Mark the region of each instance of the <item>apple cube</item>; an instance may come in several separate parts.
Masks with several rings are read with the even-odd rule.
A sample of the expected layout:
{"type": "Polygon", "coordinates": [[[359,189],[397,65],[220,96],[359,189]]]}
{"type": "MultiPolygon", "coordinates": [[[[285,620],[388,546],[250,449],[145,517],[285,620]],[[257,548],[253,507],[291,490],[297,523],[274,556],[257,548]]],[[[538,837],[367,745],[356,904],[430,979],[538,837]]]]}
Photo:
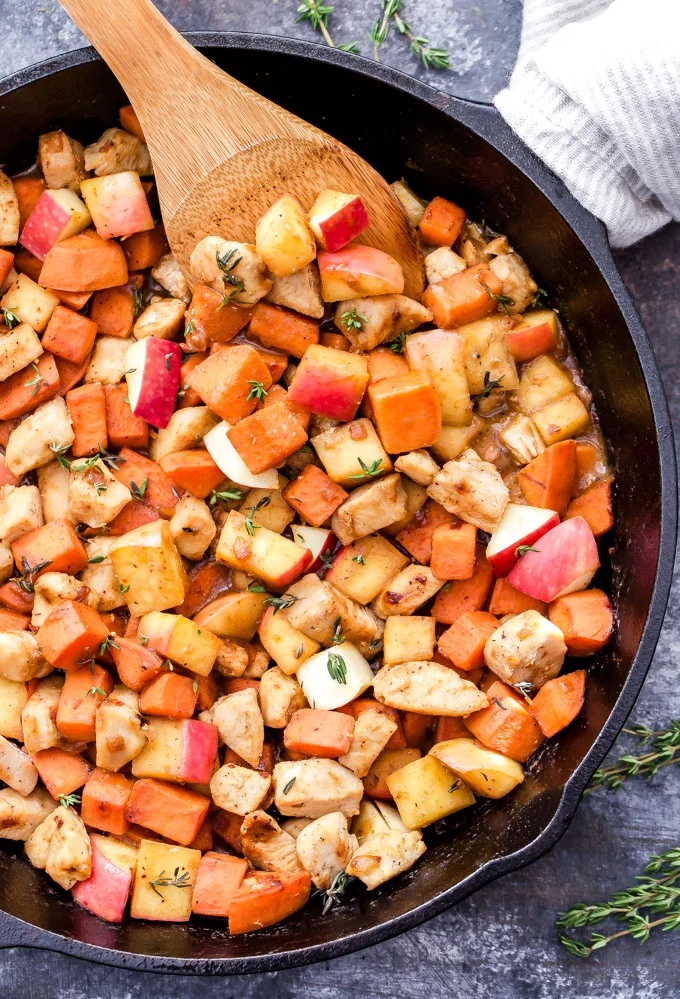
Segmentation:
{"type": "Polygon", "coordinates": [[[431,748],[430,754],[451,771],[463,779],[466,785],[475,793],[483,797],[498,799],[509,793],[525,780],[522,766],[516,761],[507,756],[489,749],[472,738],[458,738],[438,743],[431,748]]]}
{"type": "Polygon", "coordinates": [[[218,731],[215,725],[194,719],[179,720],[149,717],[147,731],[148,741],[132,762],[132,774],[139,778],[154,778],[183,783],[207,784],[212,776],[218,751],[218,731]]]}
{"type": "Polygon", "coordinates": [[[444,425],[459,426],[468,426],[472,418],[472,406],[466,370],[467,347],[465,339],[456,332],[448,330],[431,330],[426,332],[413,334],[406,342],[406,357],[411,370],[425,370],[440,399],[442,407],[442,421],[444,425]]]}
{"type": "Polygon", "coordinates": [[[309,658],[297,671],[297,678],[310,705],[318,710],[333,710],[346,704],[358,697],[373,684],[373,673],[368,662],[354,646],[345,641],[341,645],[322,650],[309,658]]]}
{"type": "Polygon", "coordinates": [[[119,585],[131,614],[140,616],[154,610],[163,610],[177,606],[183,602],[188,585],[188,581],[181,558],[174,542],[169,523],[165,520],[160,519],[136,528],[115,539],[111,546],[109,553],[119,585]]]}
{"type": "Polygon", "coordinates": [[[223,420],[203,437],[203,442],[212,458],[226,477],[239,485],[252,488],[273,489],[278,489],[278,473],[275,468],[256,474],[252,473],[234,447],[228,437],[228,432],[232,429],[232,425],[223,420]]]}
{"type": "Polygon", "coordinates": [[[316,344],[308,347],[299,364],[288,391],[287,401],[301,406],[313,413],[344,422],[354,417],[368,384],[368,364],[365,356],[341,351],[316,344]]]}
{"type": "Polygon", "coordinates": [[[468,447],[470,443],[487,425],[475,413],[469,426],[442,426],[438,439],[431,449],[436,457],[443,462],[447,462],[456,458],[468,447]]]}
{"type": "Polygon", "coordinates": [[[538,310],[531,312],[525,313],[516,327],[508,332],[506,340],[508,348],[515,360],[522,363],[528,362],[543,354],[549,353],[557,346],[559,331],[556,313],[552,310],[538,310]]]}
{"type": "Polygon", "coordinates": [[[487,559],[498,577],[506,576],[521,557],[540,538],[559,523],[559,514],[551,510],[513,503],[509,503],[506,507],[498,527],[491,536],[486,551],[487,559]]]}
{"type": "Polygon", "coordinates": [[[325,577],[326,581],[330,583],[347,596],[365,605],[371,602],[382,590],[391,579],[408,564],[410,558],[378,533],[358,540],[347,546],[340,549],[325,577]]]}
{"type": "Polygon", "coordinates": [[[330,555],[337,544],[337,537],[328,529],[299,525],[293,525],[291,529],[295,543],[312,552],[313,560],[307,570],[309,572],[317,572],[325,564],[321,557],[330,555]]]}
{"type": "Polygon", "coordinates": [[[167,427],[176,405],[177,395],[179,388],[182,353],[179,344],[151,336],[134,342],[127,350],[125,375],[128,388],[130,406],[134,414],[159,429],[167,427]]]}
{"type": "Polygon", "coordinates": [[[433,756],[428,755],[409,763],[386,777],[386,783],[396,803],[401,818],[408,830],[419,829],[476,803],[474,795],[462,781],[453,779],[451,771],[433,756]]]}
{"type": "Polygon", "coordinates": [[[173,922],[188,922],[191,916],[192,890],[195,883],[201,856],[200,850],[143,839],[140,844],[137,869],[133,889],[130,914],[133,918],[173,922]]]}
{"type": "Polygon", "coordinates": [[[152,611],[141,618],[139,625],[139,634],[146,636],[148,646],[163,656],[198,675],[207,676],[211,671],[221,644],[220,640],[212,632],[202,629],[199,624],[181,615],[152,611]]]}
{"type": "Polygon", "coordinates": [[[91,873],[89,878],[76,884],[71,891],[73,898],[85,909],[107,922],[120,923],[123,918],[137,864],[137,849],[120,841],[97,834],[90,834],[91,852],[91,873]]]}
{"type": "Polygon", "coordinates": [[[466,344],[466,356],[465,363],[470,394],[476,395],[483,392],[485,387],[484,379],[498,381],[501,389],[505,391],[515,391],[519,384],[515,362],[507,346],[507,334],[513,327],[513,320],[507,316],[497,315],[474,321],[459,327],[457,333],[463,337],[466,344]]]}
{"type": "Polygon", "coordinates": [[[324,190],[318,196],[308,215],[309,223],[318,243],[324,250],[333,252],[343,248],[367,228],[370,222],[368,213],[360,195],[347,194],[331,190],[324,190]]]}
{"type": "Polygon", "coordinates": [[[43,332],[47,326],[54,310],[60,303],[58,298],[55,294],[39,285],[26,275],[22,273],[17,276],[0,301],[0,308],[5,309],[13,313],[20,321],[29,325],[38,333],[43,332]]]}
{"type": "Polygon", "coordinates": [[[536,411],[574,391],[574,385],[568,374],[551,355],[540,355],[523,369],[518,392],[518,400],[520,408],[525,415],[531,415],[536,411]]]}
{"type": "Polygon", "coordinates": [[[134,171],[124,171],[119,173],[83,180],[81,184],[81,194],[86,204],[98,234],[106,239],[113,237],[126,237],[138,232],[154,229],[154,223],[147,200],[146,194],[138,173],[134,171]]]}
{"type": "Polygon", "coordinates": [[[292,674],[321,648],[320,644],[292,626],[282,614],[277,614],[275,607],[268,607],[261,619],[258,631],[259,636],[263,646],[281,670],[288,675],[292,674]]]}
{"type": "Polygon", "coordinates": [[[561,523],[542,536],[535,551],[528,551],[521,557],[508,576],[508,582],[516,589],[534,598],[548,603],[560,597],[587,587],[600,564],[596,541],[590,527],[582,517],[575,517],[561,523]]]}
{"type": "Polygon", "coordinates": [[[86,229],[92,221],[88,208],[78,195],[67,188],[53,190],[46,190],[41,195],[27,219],[21,234],[21,244],[38,259],[44,260],[47,253],[56,242],[79,233],[86,229]]]}
{"type": "Polygon", "coordinates": [[[194,616],[194,623],[202,629],[206,629],[218,637],[249,641],[255,636],[268,594],[249,590],[238,592],[229,592],[211,601],[194,616]]]}
{"type": "Polygon", "coordinates": [[[219,562],[258,577],[269,587],[278,590],[284,589],[307,570],[312,560],[312,553],[294,542],[263,527],[257,528],[252,535],[248,531],[246,518],[237,511],[231,511],[223,527],[216,550],[216,557],[219,562]]]}
{"type": "Polygon", "coordinates": [[[383,251],[373,247],[358,244],[333,252],[322,252],[317,256],[321,281],[322,297],[325,302],[334,302],[352,298],[361,298],[375,295],[390,294],[402,294],[404,290],[405,280],[401,266],[395,258],[383,251]]]}
{"type": "Polygon", "coordinates": [[[271,272],[279,279],[298,271],[313,261],[316,255],[316,243],[303,209],[298,200],[287,193],[277,200],[260,219],[256,226],[256,250],[271,272]]]}
{"type": "Polygon", "coordinates": [[[582,401],[575,392],[572,392],[534,412],[532,418],[542,437],[544,442],[548,446],[578,436],[586,431],[590,422],[590,413],[582,401]]]}
{"type": "Polygon", "coordinates": [[[288,485],[288,480],[282,476],[278,476],[278,488],[272,489],[253,488],[249,490],[240,505],[239,510],[247,515],[252,515],[253,523],[281,534],[294,518],[295,514],[282,495],[281,490],[288,485]]]}
{"type": "Polygon", "coordinates": [[[15,739],[23,742],[21,715],[28,699],[28,692],[25,682],[10,680],[0,676],[0,736],[10,739],[15,739]]]}
{"type": "Polygon", "coordinates": [[[312,438],[311,442],[331,481],[344,485],[353,486],[361,483],[364,466],[373,469],[374,473],[387,474],[392,471],[392,462],[383,447],[371,421],[365,417],[348,423],[334,427],[312,438]]]}

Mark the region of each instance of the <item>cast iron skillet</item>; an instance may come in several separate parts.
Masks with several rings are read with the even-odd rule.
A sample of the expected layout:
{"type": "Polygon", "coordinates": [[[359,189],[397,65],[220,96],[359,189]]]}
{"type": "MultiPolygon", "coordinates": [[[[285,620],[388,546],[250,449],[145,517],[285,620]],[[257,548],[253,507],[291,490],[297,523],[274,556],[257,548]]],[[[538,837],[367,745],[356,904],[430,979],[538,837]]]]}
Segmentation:
{"type": "MultiPolygon", "coordinates": [[[[568,826],[585,785],[613,743],[643,684],[660,631],[671,580],[676,522],[676,478],[671,426],[659,373],[645,331],[616,270],[602,228],[510,132],[494,109],[449,97],[384,66],[314,44],[256,35],[199,33],[190,39],[219,64],[254,88],[354,147],[389,179],[404,174],[420,193],[448,195],[510,237],[568,326],[601,419],[617,479],[616,526],[611,543],[611,564],[601,571],[603,585],[613,594],[618,613],[617,635],[602,655],[590,661],[586,707],[579,720],[547,746],[521,789],[499,803],[485,803],[428,830],[429,851],[411,872],[369,893],[361,891],[321,919],[318,901],[278,927],[230,940],[223,922],[204,920],[180,925],[127,921],[120,927],[106,924],[82,910],[21,858],[21,850],[5,843],[0,856],[0,942],[5,946],[36,946],[131,969],[200,974],[264,972],[338,956],[393,936],[439,913],[483,885],[534,860],[555,844],[568,826]]],[[[115,121],[124,97],[113,77],[90,48],[44,62],[1,83],[0,159],[15,170],[33,160],[38,133],[59,127],[88,142],[115,121]]],[[[158,66],[159,86],[173,86],[158,66]]]]}

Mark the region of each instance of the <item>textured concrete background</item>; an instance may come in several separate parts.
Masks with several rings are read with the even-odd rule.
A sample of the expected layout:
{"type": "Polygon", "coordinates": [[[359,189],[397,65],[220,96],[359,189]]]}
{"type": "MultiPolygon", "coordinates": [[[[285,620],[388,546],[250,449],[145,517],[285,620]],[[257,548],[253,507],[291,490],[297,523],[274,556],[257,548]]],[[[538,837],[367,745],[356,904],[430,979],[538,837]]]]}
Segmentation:
{"type": "MultiPolygon", "coordinates": [[[[582,900],[594,901],[627,884],[651,854],[678,845],[680,829],[680,774],[669,768],[651,781],[638,780],[616,796],[602,790],[584,800],[568,833],[551,853],[525,870],[493,884],[430,923],[383,945],[325,964],[266,976],[219,980],[167,977],[105,969],[56,955],[22,950],[0,952],[0,994],[6,999],[49,996],[64,999],[136,999],[149,996],[190,999],[209,996],[326,999],[338,996],[482,999],[633,999],[662,999],[680,995],[676,939],[671,935],[655,936],[643,947],[627,939],[585,962],[567,955],[558,944],[553,923],[555,911],[582,900]]],[[[502,85],[512,65],[519,35],[521,0],[406,0],[407,15],[415,30],[450,50],[454,73],[427,75],[428,81],[460,96],[488,100],[502,85]]],[[[638,247],[618,255],[618,263],[650,333],[669,393],[676,429],[680,432],[680,383],[678,361],[680,225],[670,227],[638,247]]],[[[54,0],[0,0],[0,72],[5,75],[35,61],[84,44],[81,36],[54,0]]],[[[159,0],[158,5],[180,29],[246,30],[313,38],[310,26],[293,24],[297,0],[159,0]]],[[[652,670],[632,718],[657,728],[680,714],[680,694],[676,678],[680,641],[680,612],[677,582],[652,670]]],[[[367,55],[370,48],[366,36],[376,16],[377,0],[336,0],[338,9],[329,23],[336,42],[357,40],[367,55]]],[[[385,61],[418,76],[422,73],[400,38],[385,46],[385,61]]]]}

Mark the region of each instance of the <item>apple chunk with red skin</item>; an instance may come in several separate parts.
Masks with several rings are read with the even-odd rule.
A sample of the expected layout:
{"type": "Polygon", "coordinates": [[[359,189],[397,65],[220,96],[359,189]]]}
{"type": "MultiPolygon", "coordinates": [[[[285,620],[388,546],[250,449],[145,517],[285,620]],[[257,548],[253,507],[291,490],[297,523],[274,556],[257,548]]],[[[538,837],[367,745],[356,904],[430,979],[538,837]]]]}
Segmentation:
{"type": "Polygon", "coordinates": [[[360,404],[368,383],[368,364],[365,355],[354,354],[319,345],[310,345],[303,356],[289,387],[287,401],[301,406],[313,413],[343,422],[352,420],[360,404]]]}
{"type": "Polygon", "coordinates": [[[146,645],[161,655],[198,675],[206,676],[211,672],[221,644],[220,639],[209,630],[201,628],[197,623],[182,615],[155,611],[151,611],[141,617],[139,624],[139,634],[145,636],[147,640],[146,645]]]}
{"type": "Polygon", "coordinates": [[[600,564],[596,541],[590,527],[582,517],[574,517],[563,522],[542,536],[536,545],[537,551],[527,551],[519,560],[507,577],[509,583],[516,589],[536,599],[549,603],[560,597],[587,587],[600,564]]]}
{"type": "Polygon", "coordinates": [[[128,388],[128,396],[132,412],[157,428],[162,429],[166,427],[175,408],[179,386],[182,354],[179,344],[155,337],[147,337],[132,344],[127,350],[125,375],[128,388]]]}
{"type": "Polygon", "coordinates": [[[327,529],[293,524],[291,528],[295,543],[311,552],[313,559],[306,572],[315,572],[324,566],[322,556],[328,556],[336,547],[338,540],[332,531],[327,529]]]}
{"type": "Polygon", "coordinates": [[[320,252],[317,257],[321,281],[322,297],[325,302],[342,301],[348,299],[387,294],[403,294],[405,281],[403,271],[397,260],[383,251],[373,247],[358,244],[333,252],[320,252]]]}
{"type": "Polygon", "coordinates": [[[218,731],[215,725],[194,719],[182,720],[163,718],[148,718],[147,723],[147,742],[143,749],[133,760],[132,773],[136,778],[153,778],[182,783],[207,784],[213,772],[218,750],[218,731]]]}
{"type": "Polygon", "coordinates": [[[333,252],[343,248],[367,228],[370,222],[368,213],[361,197],[357,195],[343,193],[332,190],[324,190],[318,196],[308,215],[309,223],[317,241],[324,251],[333,252]]]}
{"type": "Polygon", "coordinates": [[[59,241],[78,234],[87,228],[91,222],[90,213],[85,203],[70,189],[44,190],[27,219],[21,234],[20,242],[27,250],[40,260],[44,260],[51,247],[59,241]]]}
{"type": "Polygon", "coordinates": [[[558,338],[558,326],[556,314],[551,310],[540,310],[525,314],[518,325],[506,335],[506,343],[509,351],[515,360],[521,362],[528,362],[543,354],[551,352],[557,344],[558,338]]]}
{"type": "Polygon", "coordinates": [[[92,217],[97,233],[103,238],[126,237],[138,232],[154,229],[154,222],[149,207],[146,195],[139,176],[135,171],[124,171],[119,173],[83,180],[81,184],[81,193],[92,217]]]}
{"type": "Polygon", "coordinates": [[[252,535],[248,531],[245,517],[237,511],[231,511],[223,527],[215,553],[217,561],[258,577],[270,589],[283,590],[309,568],[313,558],[312,553],[289,539],[275,533],[264,527],[258,526],[252,535]]]}
{"type": "Polygon", "coordinates": [[[121,923],[130,892],[137,861],[137,851],[131,846],[120,841],[96,834],[91,834],[91,873],[89,878],[76,884],[71,891],[73,897],[82,907],[107,922],[121,923]]]}
{"type": "Polygon", "coordinates": [[[491,536],[486,551],[486,556],[497,577],[506,577],[523,553],[521,549],[529,548],[550,530],[559,524],[559,515],[555,511],[519,504],[509,503],[506,507],[498,527],[491,536]]]}

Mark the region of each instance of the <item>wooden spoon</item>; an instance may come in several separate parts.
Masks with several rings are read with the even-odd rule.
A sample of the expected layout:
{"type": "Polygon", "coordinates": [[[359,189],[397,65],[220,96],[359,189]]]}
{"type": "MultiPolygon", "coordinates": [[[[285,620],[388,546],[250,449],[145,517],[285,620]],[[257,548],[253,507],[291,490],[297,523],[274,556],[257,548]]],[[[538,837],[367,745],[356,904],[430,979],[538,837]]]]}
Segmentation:
{"type": "MultiPolygon", "coordinates": [[[[256,221],[282,193],[292,193],[308,210],[319,191],[329,189],[362,195],[372,221],[360,240],[384,250],[400,261],[406,278],[405,293],[419,300],[423,289],[423,263],[413,228],[387,183],[367,162],[334,138],[269,101],[225,73],[198,52],[166,21],[150,0],[61,0],[62,5],[96,48],[121,83],[139,118],[152,156],[161,208],[170,247],[187,275],[189,257],[198,240],[209,234],[252,243],[256,221]]],[[[309,83],[313,86],[313,65],[309,83]]]]}

